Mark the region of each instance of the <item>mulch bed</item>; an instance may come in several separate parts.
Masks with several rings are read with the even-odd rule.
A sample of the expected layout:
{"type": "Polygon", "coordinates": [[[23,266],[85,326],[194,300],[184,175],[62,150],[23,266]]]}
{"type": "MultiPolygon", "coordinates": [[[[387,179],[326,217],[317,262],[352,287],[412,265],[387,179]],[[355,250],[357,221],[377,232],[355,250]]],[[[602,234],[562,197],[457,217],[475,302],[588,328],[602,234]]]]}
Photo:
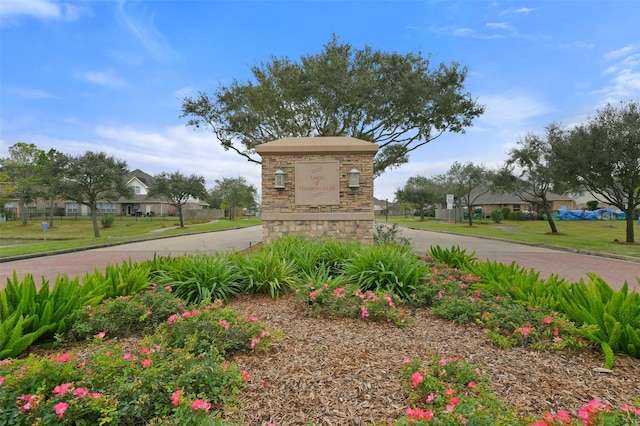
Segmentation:
{"type": "Polygon", "coordinates": [[[617,354],[615,367],[611,373],[599,372],[603,364],[603,355],[595,349],[578,352],[538,352],[521,348],[504,351],[490,343],[480,328],[472,325],[462,325],[432,317],[425,308],[414,311],[415,323],[404,329],[387,324],[353,319],[325,319],[309,318],[305,305],[287,296],[276,300],[261,296],[246,296],[234,300],[228,305],[246,315],[255,315],[271,329],[280,329],[285,336],[267,352],[237,356],[234,361],[249,372],[250,382],[242,393],[240,405],[236,412],[226,414],[232,423],[257,425],[275,422],[280,426],[312,423],[316,425],[361,425],[398,419],[404,414],[409,402],[409,393],[400,377],[402,360],[406,358],[429,360],[434,353],[442,357],[458,356],[476,365],[490,378],[495,392],[501,400],[518,408],[524,413],[535,415],[564,410],[575,416],[580,408],[594,397],[615,408],[640,396],[640,359],[617,354]]]}

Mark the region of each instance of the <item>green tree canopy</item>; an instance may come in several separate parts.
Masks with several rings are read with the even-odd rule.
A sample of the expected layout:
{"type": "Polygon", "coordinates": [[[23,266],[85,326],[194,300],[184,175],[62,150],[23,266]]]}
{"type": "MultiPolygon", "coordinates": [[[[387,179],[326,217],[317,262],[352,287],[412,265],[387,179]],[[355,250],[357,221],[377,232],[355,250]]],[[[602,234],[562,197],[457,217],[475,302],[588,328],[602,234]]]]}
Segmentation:
{"type": "Polygon", "coordinates": [[[28,211],[27,204],[36,200],[39,194],[40,189],[40,182],[38,174],[39,160],[43,152],[33,144],[28,144],[24,142],[19,142],[9,147],[9,157],[5,158],[0,158],[0,164],[3,170],[9,177],[10,181],[13,185],[14,196],[18,198],[21,206],[20,211],[22,219],[23,225],[26,225],[28,221],[28,211]]]}
{"type": "Polygon", "coordinates": [[[149,191],[148,196],[163,196],[167,198],[169,204],[173,206],[177,209],[180,221],[180,227],[184,227],[183,210],[183,206],[192,199],[197,198],[205,198],[206,194],[205,181],[204,177],[193,174],[187,177],[178,171],[171,173],[163,172],[155,176],[153,184],[149,191]]]}
{"type": "Polygon", "coordinates": [[[39,167],[38,172],[41,185],[41,189],[40,194],[45,200],[49,201],[49,227],[53,227],[54,208],[54,200],[63,194],[63,187],[66,177],[66,170],[69,159],[68,156],[54,149],[51,149],[45,153],[43,150],[38,161],[39,167]]]}
{"type": "Polygon", "coordinates": [[[586,189],[598,200],[614,206],[626,213],[626,242],[634,242],[634,226],[633,211],[640,203],[640,103],[636,102],[620,103],[617,108],[609,104],[586,122],[570,130],[567,134],[553,142],[552,149],[556,172],[575,189],[586,189]]]}
{"type": "Polygon", "coordinates": [[[442,186],[433,179],[421,176],[415,176],[408,179],[403,188],[396,190],[395,195],[396,200],[403,203],[407,203],[417,209],[422,220],[424,220],[425,212],[426,208],[440,201],[444,196],[444,192],[442,186]]]}
{"type": "Polygon", "coordinates": [[[227,86],[222,85],[211,95],[201,91],[196,98],[186,97],[182,104],[182,117],[189,117],[188,125],[209,127],[226,150],[232,150],[253,162],[260,163],[254,149],[257,145],[285,137],[336,136],[348,136],[377,143],[379,147],[374,166],[374,175],[378,176],[387,170],[408,162],[410,153],[447,132],[463,133],[485,109],[465,89],[464,84],[468,70],[456,63],[431,66],[429,57],[424,58],[420,52],[404,54],[383,52],[369,47],[359,50],[346,43],[342,44],[334,36],[320,54],[303,56],[298,63],[286,58],[272,58],[270,62],[252,66],[253,81],[241,82],[236,80],[227,86]]]}
{"type": "Polygon", "coordinates": [[[252,185],[248,184],[244,177],[236,178],[225,178],[215,181],[215,185],[209,193],[209,198],[220,202],[218,207],[228,209],[230,219],[235,219],[236,210],[240,208],[255,209],[256,203],[257,189],[252,185]]]}
{"type": "Polygon", "coordinates": [[[559,126],[554,123],[546,127],[546,137],[542,138],[532,133],[527,134],[524,138],[517,142],[517,146],[509,152],[509,157],[504,166],[499,172],[494,183],[494,189],[516,195],[522,200],[535,206],[546,215],[552,233],[558,233],[556,224],[552,216],[551,207],[549,200],[550,192],[563,193],[567,189],[567,185],[559,177],[553,167],[551,145],[563,137],[563,133],[559,126]]]}
{"type": "Polygon", "coordinates": [[[131,198],[133,194],[133,189],[127,186],[125,180],[128,173],[127,163],[103,152],[94,152],[88,151],[84,154],[69,158],[66,173],[67,177],[64,182],[62,192],[65,197],[78,203],[88,206],[91,211],[95,238],[100,237],[97,218],[98,208],[98,202],[115,201],[120,197],[131,198]]]}

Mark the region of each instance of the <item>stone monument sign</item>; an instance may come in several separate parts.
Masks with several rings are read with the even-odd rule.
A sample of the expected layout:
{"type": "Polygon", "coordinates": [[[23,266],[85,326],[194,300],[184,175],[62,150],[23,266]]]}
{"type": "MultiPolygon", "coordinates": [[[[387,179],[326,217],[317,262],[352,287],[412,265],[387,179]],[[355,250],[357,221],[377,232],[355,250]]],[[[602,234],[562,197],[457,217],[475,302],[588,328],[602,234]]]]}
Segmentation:
{"type": "Polygon", "coordinates": [[[345,137],[308,137],[304,138],[285,138],[260,145],[255,149],[262,158],[262,202],[261,215],[263,223],[263,242],[267,243],[284,235],[298,235],[311,238],[348,240],[372,244],[374,233],[373,172],[373,160],[378,148],[376,144],[358,139],[345,137]]]}

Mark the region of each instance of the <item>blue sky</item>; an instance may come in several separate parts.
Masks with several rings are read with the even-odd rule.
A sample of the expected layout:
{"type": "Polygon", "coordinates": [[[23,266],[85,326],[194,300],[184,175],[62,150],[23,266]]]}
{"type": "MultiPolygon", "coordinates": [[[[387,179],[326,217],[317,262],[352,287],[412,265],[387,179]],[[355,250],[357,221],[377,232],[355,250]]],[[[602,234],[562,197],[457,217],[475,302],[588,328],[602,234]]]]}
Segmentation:
{"type": "Polygon", "coordinates": [[[543,134],[544,127],[554,121],[568,126],[584,120],[606,104],[640,100],[640,1],[381,1],[255,1],[179,0],[101,1],[1,0],[0,5],[0,157],[8,156],[8,147],[20,141],[74,155],[90,151],[103,151],[151,174],[177,171],[204,176],[210,188],[218,178],[243,176],[260,189],[260,166],[222,149],[212,133],[202,129],[194,131],[179,117],[182,98],[201,90],[211,92],[221,83],[251,79],[250,66],[276,56],[297,60],[300,56],[319,53],[333,35],[359,49],[367,45],[379,50],[430,54],[434,65],[455,61],[470,68],[466,88],[488,109],[465,134],[446,135],[412,153],[409,163],[375,180],[375,196],[393,201],[395,192],[413,175],[431,176],[446,172],[455,160],[496,167],[505,160],[509,149],[528,132],[543,134]]]}

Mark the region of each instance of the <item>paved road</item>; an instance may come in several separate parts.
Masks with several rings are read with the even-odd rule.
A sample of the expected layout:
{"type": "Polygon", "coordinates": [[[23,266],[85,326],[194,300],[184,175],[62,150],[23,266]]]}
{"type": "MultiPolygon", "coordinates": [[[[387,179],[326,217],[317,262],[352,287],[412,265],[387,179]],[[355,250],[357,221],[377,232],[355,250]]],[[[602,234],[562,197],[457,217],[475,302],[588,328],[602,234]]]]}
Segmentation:
{"type": "MultiPolygon", "coordinates": [[[[91,272],[96,268],[102,271],[109,264],[119,264],[125,260],[140,261],[153,258],[154,254],[163,255],[201,252],[206,253],[225,252],[243,249],[260,242],[262,238],[262,226],[256,226],[236,230],[222,231],[152,240],[71,253],[0,263],[0,285],[5,285],[7,277],[11,276],[14,269],[20,279],[27,273],[32,273],[39,283],[42,277],[52,282],[59,273],[67,274],[71,278],[91,272]]],[[[477,257],[481,260],[493,260],[509,264],[514,261],[522,267],[539,271],[542,279],[554,274],[572,281],[577,281],[581,278],[587,280],[587,272],[592,272],[600,276],[613,287],[620,288],[626,280],[630,287],[640,291],[640,262],[614,259],[574,253],[564,251],[487,239],[427,231],[402,228],[404,236],[411,240],[414,250],[418,253],[425,253],[433,244],[445,247],[458,246],[469,253],[475,250],[477,257]]]]}

